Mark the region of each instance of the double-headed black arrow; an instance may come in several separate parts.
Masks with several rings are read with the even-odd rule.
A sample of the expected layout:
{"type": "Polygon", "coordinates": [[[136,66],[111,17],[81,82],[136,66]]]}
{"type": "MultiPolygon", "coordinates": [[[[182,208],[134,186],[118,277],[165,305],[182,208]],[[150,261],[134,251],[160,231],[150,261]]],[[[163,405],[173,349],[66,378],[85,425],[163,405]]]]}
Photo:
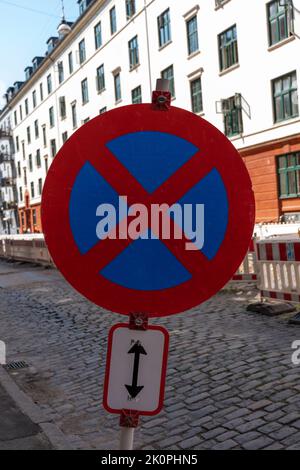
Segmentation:
{"type": "Polygon", "coordinates": [[[126,388],[132,398],[135,398],[141,391],[144,387],[145,386],[139,386],[137,385],[138,381],[139,365],[140,359],[140,354],[147,355],[147,353],[139,341],[138,340],[128,352],[128,354],[134,354],[134,363],[133,372],[132,385],[125,385],[126,388]]]}

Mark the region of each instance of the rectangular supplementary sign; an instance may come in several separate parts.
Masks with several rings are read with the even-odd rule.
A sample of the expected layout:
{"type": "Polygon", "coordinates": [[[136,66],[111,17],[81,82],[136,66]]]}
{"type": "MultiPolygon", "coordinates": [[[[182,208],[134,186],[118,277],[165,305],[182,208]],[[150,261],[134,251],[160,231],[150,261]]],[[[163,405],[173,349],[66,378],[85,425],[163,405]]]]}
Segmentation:
{"type": "Polygon", "coordinates": [[[160,412],[163,405],[167,360],[169,339],[169,335],[166,329],[156,326],[149,326],[147,330],[131,330],[127,324],[118,324],[113,327],[109,333],[107,359],[103,403],[105,409],[111,413],[120,413],[124,410],[133,410],[145,415],[154,415],[160,412]]]}

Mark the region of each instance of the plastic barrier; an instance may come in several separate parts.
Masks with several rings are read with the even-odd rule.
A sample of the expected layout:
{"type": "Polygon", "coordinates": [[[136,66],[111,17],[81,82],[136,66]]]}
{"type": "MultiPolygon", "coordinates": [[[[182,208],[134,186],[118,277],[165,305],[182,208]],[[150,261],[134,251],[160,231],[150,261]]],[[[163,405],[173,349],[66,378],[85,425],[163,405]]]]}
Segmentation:
{"type": "Polygon", "coordinates": [[[300,240],[294,240],[292,241],[284,240],[278,241],[261,241],[257,243],[257,260],[259,276],[258,277],[258,287],[263,298],[269,298],[295,302],[300,302],[300,240]]]}
{"type": "Polygon", "coordinates": [[[247,255],[244,260],[237,272],[233,277],[234,282],[235,281],[256,281],[257,279],[257,257],[255,249],[255,242],[256,241],[252,240],[247,255]]]}
{"type": "MultiPolygon", "coordinates": [[[[44,265],[54,266],[54,264],[49,253],[43,237],[42,235],[15,235],[13,236],[0,236],[0,257],[20,261],[32,262],[44,265]]],[[[233,279],[235,281],[256,281],[257,277],[256,270],[256,255],[253,240],[252,242],[247,255],[245,259],[233,279]]]]}
{"type": "Polygon", "coordinates": [[[12,238],[8,238],[1,237],[0,244],[0,257],[11,259],[18,261],[34,262],[35,263],[45,265],[54,266],[53,262],[48,251],[46,244],[43,238],[39,237],[38,238],[30,237],[22,237],[18,238],[15,236],[12,238]]]}

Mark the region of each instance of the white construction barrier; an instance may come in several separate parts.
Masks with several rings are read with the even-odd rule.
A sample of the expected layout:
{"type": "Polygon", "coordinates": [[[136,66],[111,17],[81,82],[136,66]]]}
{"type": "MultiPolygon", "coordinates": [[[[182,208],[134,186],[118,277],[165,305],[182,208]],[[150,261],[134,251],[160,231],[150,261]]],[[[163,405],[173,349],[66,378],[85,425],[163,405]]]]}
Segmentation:
{"type": "Polygon", "coordinates": [[[25,236],[19,235],[21,236],[5,237],[1,237],[0,242],[0,257],[1,257],[18,261],[23,261],[32,262],[44,265],[55,266],[52,260],[48,250],[43,236],[25,236]]]}
{"type": "Polygon", "coordinates": [[[237,272],[233,277],[233,281],[256,281],[257,279],[257,257],[255,247],[255,242],[256,241],[252,240],[250,245],[249,250],[243,262],[239,268],[237,272]]]}
{"type": "Polygon", "coordinates": [[[264,241],[258,241],[257,246],[258,285],[262,298],[268,298],[296,302],[300,302],[300,240],[296,240],[264,241]]]}

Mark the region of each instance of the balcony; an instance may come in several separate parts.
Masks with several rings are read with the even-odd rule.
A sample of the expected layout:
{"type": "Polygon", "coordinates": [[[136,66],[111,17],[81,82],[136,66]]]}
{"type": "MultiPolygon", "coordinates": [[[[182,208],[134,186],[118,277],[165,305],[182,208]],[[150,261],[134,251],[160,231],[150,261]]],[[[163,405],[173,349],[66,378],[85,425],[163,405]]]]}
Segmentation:
{"type": "Polygon", "coordinates": [[[1,179],[0,186],[3,187],[13,186],[14,182],[13,178],[5,177],[4,177],[1,179]]]}
{"type": "Polygon", "coordinates": [[[7,138],[12,137],[12,132],[11,128],[8,128],[4,129],[0,128],[0,139],[3,138],[7,138]]]}
{"type": "Polygon", "coordinates": [[[13,159],[11,154],[5,153],[4,152],[0,152],[0,164],[2,164],[4,162],[11,162],[13,159]]]}
{"type": "Polygon", "coordinates": [[[2,211],[6,211],[15,210],[17,207],[17,203],[12,201],[3,201],[1,202],[0,203],[0,208],[2,211]]]}

